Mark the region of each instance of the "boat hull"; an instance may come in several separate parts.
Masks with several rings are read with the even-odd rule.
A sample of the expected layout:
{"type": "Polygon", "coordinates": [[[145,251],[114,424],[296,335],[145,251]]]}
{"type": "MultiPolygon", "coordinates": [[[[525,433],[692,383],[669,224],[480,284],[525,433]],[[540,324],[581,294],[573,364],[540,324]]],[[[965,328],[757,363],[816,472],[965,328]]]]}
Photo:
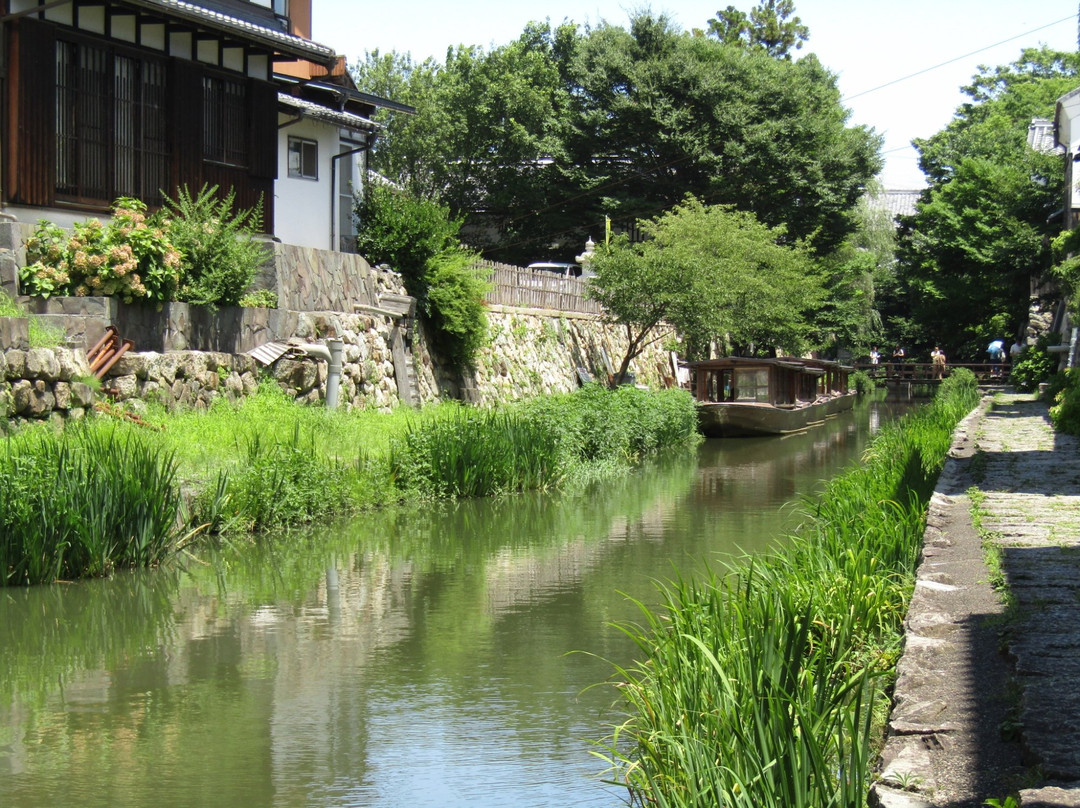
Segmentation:
{"type": "Polygon", "coordinates": [[[804,431],[823,422],[827,418],[849,409],[853,406],[855,394],[844,394],[797,407],[779,407],[767,404],[728,402],[715,403],[698,402],[698,416],[699,430],[707,437],[733,437],[792,434],[804,431]]]}

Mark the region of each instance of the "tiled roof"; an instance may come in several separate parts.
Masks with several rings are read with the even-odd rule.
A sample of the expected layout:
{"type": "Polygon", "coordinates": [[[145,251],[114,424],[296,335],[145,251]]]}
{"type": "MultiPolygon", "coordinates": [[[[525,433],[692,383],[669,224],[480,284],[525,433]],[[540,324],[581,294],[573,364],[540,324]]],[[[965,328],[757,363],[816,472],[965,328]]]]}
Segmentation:
{"type": "Polygon", "coordinates": [[[1035,150],[1046,153],[1063,153],[1062,149],[1056,145],[1054,126],[1054,122],[1049,120],[1036,118],[1032,120],[1028,130],[1027,142],[1035,150]]]}
{"type": "Polygon", "coordinates": [[[233,16],[183,0],[127,0],[132,4],[144,7],[167,11],[173,16],[211,28],[258,41],[279,52],[324,64],[328,64],[337,58],[335,52],[328,47],[278,29],[233,16]]]}
{"type": "Polygon", "coordinates": [[[922,192],[921,190],[897,190],[884,190],[876,194],[867,196],[868,204],[874,209],[887,211],[891,217],[913,215],[916,210],[916,204],[922,192]]]}
{"type": "Polygon", "coordinates": [[[278,100],[280,104],[300,111],[303,115],[354,131],[372,131],[377,128],[381,128],[379,124],[361,116],[346,112],[335,110],[310,101],[292,96],[285,93],[278,93],[278,100]]]}

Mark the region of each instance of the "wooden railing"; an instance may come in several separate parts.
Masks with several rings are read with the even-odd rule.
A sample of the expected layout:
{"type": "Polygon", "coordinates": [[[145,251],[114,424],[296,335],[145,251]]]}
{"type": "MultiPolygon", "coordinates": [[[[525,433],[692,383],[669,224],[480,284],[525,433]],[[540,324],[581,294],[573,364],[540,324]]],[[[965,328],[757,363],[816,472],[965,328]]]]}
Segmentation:
{"type": "Polygon", "coordinates": [[[548,309],[574,313],[601,314],[600,305],[585,296],[585,283],[581,278],[565,277],[548,271],[534,271],[519,267],[482,260],[478,265],[492,271],[491,280],[494,289],[485,297],[490,304],[530,308],[548,309]]]}
{"type": "MultiPolygon", "coordinates": [[[[854,364],[855,369],[867,372],[874,379],[886,382],[916,382],[935,383],[940,380],[932,363],[904,362],[883,361],[879,364],[859,363],[854,364]]],[[[993,364],[989,363],[947,363],[941,376],[948,376],[951,370],[962,367],[972,371],[980,383],[1004,383],[1008,378],[1011,369],[1008,363],[993,364]]]]}

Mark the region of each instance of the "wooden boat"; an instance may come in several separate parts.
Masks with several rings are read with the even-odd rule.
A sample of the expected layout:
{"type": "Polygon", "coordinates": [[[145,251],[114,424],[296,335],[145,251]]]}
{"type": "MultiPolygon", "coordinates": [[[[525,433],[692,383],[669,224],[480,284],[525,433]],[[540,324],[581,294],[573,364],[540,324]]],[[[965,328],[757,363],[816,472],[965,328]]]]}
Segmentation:
{"type": "Polygon", "coordinates": [[[856,395],[848,389],[849,368],[838,363],[824,360],[793,358],[755,358],[727,357],[688,364],[691,374],[691,390],[697,403],[700,431],[708,437],[722,437],[789,434],[803,431],[852,407],[856,395]]]}

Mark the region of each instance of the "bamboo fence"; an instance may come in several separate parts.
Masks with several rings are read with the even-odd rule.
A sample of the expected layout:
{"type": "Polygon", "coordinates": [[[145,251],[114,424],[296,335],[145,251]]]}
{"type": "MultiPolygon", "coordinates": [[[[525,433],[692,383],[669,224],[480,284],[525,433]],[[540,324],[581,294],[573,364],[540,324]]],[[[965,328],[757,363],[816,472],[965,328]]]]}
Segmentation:
{"type": "Polygon", "coordinates": [[[547,271],[535,270],[489,261],[480,261],[477,265],[492,272],[490,280],[493,287],[486,297],[489,304],[528,308],[547,309],[573,313],[601,314],[599,303],[585,296],[585,282],[580,278],[566,277],[547,271]]]}

